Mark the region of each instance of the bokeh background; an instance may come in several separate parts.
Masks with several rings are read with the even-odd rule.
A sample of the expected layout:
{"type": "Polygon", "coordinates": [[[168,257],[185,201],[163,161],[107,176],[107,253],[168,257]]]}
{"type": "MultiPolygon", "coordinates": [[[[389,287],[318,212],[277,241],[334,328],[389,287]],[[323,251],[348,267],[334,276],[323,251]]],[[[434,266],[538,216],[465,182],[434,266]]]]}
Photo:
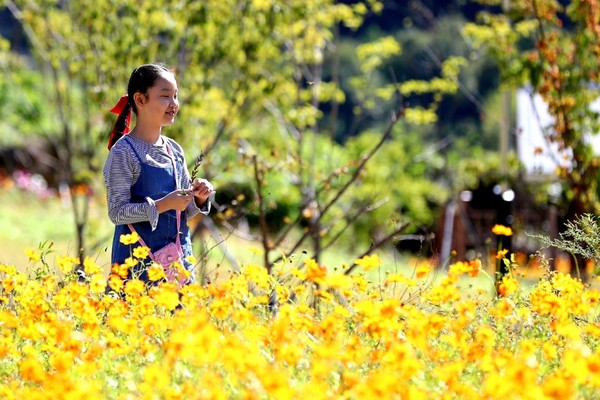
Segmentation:
{"type": "MultiPolygon", "coordinates": [[[[402,256],[425,258],[443,266],[449,258],[492,258],[488,265],[493,270],[498,244],[490,229],[497,224],[512,227],[514,234],[502,243],[526,266],[530,256],[542,248],[536,234],[557,237],[566,219],[597,209],[597,162],[593,136],[596,126],[597,41],[586,23],[585,10],[568,2],[551,2],[533,11],[520,1],[327,1],[323,0],[115,1],[8,1],[0,9],[0,262],[27,265],[27,249],[50,245],[58,252],[92,257],[108,269],[112,227],[108,219],[101,171],[108,153],[105,145],[115,117],[108,111],[124,92],[132,69],[145,62],[164,62],[176,70],[182,107],[176,123],[163,132],[183,144],[191,169],[197,156],[203,155],[199,175],[210,179],[218,190],[211,215],[193,220],[194,244],[204,274],[254,261],[267,267],[302,255],[335,265],[380,250],[392,261],[402,256]]],[[[544,249],[560,268],[569,268],[568,258],[552,249],[544,249]]]]}

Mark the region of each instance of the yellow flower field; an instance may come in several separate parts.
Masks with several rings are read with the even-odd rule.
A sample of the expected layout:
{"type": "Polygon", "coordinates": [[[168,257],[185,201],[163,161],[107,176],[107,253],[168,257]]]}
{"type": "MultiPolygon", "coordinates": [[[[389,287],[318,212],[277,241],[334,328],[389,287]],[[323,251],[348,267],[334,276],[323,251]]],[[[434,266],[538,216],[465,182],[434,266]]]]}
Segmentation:
{"type": "MultiPolygon", "coordinates": [[[[12,265],[0,265],[0,399],[462,399],[600,399],[600,329],[599,312],[600,291],[587,288],[567,274],[550,274],[525,292],[510,274],[499,286],[502,296],[467,296],[456,286],[459,279],[474,279],[482,268],[478,261],[454,263],[434,280],[432,266],[418,265],[413,277],[390,273],[380,286],[367,282],[364,270],[378,267],[382,260],[373,256],[355,261],[363,269],[351,275],[334,274],[311,259],[301,268],[269,276],[262,267],[249,265],[229,279],[205,285],[191,284],[178,291],[172,284],[161,283],[162,274],[153,272],[157,284],[149,289],[140,280],[123,280],[129,265],[115,266],[108,280],[90,258],[84,260],[80,278],[72,270],[79,260],[59,256],[51,267],[42,254],[30,253],[35,266],[25,274],[12,265]],[[276,308],[268,301],[276,297],[276,308]]],[[[134,254],[145,256],[141,249],[134,254]]]]}

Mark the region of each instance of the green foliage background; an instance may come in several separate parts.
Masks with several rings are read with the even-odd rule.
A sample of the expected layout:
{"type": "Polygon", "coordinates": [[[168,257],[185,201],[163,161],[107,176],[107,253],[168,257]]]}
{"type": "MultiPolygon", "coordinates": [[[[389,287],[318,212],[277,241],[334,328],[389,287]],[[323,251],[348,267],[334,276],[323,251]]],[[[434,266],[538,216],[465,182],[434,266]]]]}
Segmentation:
{"type": "MultiPolygon", "coordinates": [[[[144,62],[164,61],[176,69],[182,107],[176,124],[164,132],[183,143],[189,162],[202,151],[206,154],[202,174],[216,184],[220,207],[214,215],[219,222],[242,216],[252,223],[258,220],[261,206],[267,214],[270,228],[275,232],[297,218],[303,227],[303,216],[313,203],[321,206],[335,199],[336,205],[316,229],[325,237],[344,231],[343,243],[368,242],[377,234],[409,221],[412,231],[432,229],[441,206],[460,189],[456,184],[462,182],[456,162],[475,153],[486,169],[487,149],[494,147],[495,119],[460,119],[466,93],[476,93],[489,85],[490,60],[474,56],[466,42],[449,40],[465,21],[457,14],[439,17],[432,30],[406,24],[391,32],[363,28],[364,18],[383,14],[383,3],[372,0],[351,4],[324,0],[268,1],[139,2],[130,0],[85,2],[23,1],[5,3],[19,20],[31,49],[26,55],[12,50],[7,40],[0,39],[1,95],[0,110],[7,118],[0,122],[0,144],[25,143],[31,137],[43,137],[58,145],[67,183],[86,182],[102,194],[101,169],[107,154],[105,142],[115,117],[107,111],[125,90],[131,69],[144,62]],[[400,118],[392,133],[346,193],[336,198],[362,159],[380,139],[393,118],[400,118]],[[256,155],[264,178],[265,204],[259,204],[251,159],[256,155]],[[343,227],[357,212],[362,213],[349,230],[343,227]]],[[[477,112],[493,115],[498,104],[486,93],[478,93],[477,112]]]]}

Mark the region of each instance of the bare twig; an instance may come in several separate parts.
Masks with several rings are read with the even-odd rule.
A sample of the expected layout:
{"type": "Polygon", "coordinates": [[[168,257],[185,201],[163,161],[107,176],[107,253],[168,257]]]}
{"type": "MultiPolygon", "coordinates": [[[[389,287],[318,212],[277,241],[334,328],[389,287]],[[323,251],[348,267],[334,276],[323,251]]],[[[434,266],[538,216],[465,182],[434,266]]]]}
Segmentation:
{"type": "MultiPolygon", "coordinates": [[[[367,250],[361,255],[356,258],[359,259],[364,257],[370,254],[377,249],[380,248],[392,240],[403,231],[405,230],[409,223],[404,223],[399,227],[389,234],[375,243],[367,250]]],[[[357,264],[353,263],[343,274],[348,275],[356,268],[357,264]]]]}
{"type": "MultiPolygon", "coordinates": [[[[359,177],[366,165],[382,146],[390,137],[393,132],[393,130],[403,112],[403,105],[397,112],[392,114],[391,120],[386,130],[379,141],[366,156],[364,156],[348,181],[344,185],[335,195],[330,202],[326,204],[320,212],[315,222],[316,223],[320,222],[325,214],[330,210],[332,206],[338,202],[350,187],[359,177]]],[[[286,256],[295,252],[309,236],[311,236],[313,232],[308,229],[296,242],[288,252],[286,252],[286,256]]],[[[287,235],[292,229],[292,227],[288,227],[284,233],[287,235]]],[[[282,242],[285,238],[281,236],[278,241],[278,243],[282,242]]],[[[300,222],[300,217],[295,220],[300,222]]]]}
{"type": "Polygon", "coordinates": [[[362,207],[353,215],[349,218],[346,219],[346,223],[344,227],[332,238],[326,244],[322,246],[322,251],[334,245],[337,241],[347,229],[351,227],[354,222],[361,216],[367,212],[374,210],[384,204],[387,203],[388,199],[384,199],[376,204],[372,204],[366,205],[362,207]]]}

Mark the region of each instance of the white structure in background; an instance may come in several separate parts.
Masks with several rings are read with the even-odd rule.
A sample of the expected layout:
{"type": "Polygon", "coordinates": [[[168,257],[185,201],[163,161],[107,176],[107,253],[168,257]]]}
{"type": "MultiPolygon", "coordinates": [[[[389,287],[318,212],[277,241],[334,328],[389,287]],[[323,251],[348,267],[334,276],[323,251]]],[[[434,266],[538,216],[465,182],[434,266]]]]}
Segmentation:
{"type": "MultiPolygon", "coordinates": [[[[522,88],[517,90],[516,97],[516,145],[519,158],[526,170],[527,178],[533,178],[552,179],[556,177],[555,172],[558,165],[568,167],[571,151],[567,150],[560,152],[555,143],[549,143],[544,132],[552,128],[553,118],[549,115],[547,105],[537,93],[533,93],[531,88],[522,88]]],[[[589,135],[588,139],[592,144],[596,154],[600,154],[600,135],[589,135]]],[[[593,111],[600,112],[600,98],[589,105],[593,111]]]]}
{"type": "MultiPolygon", "coordinates": [[[[558,198],[562,191],[562,186],[557,180],[556,170],[558,166],[569,167],[572,151],[568,150],[559,151],[558,146],[554,143],[550,143],[547,139],[547,134],[553,127],[553,119],[548,112],[548,107],[539,94],[535,93],[531,88],[521,88],[516,91],[516,117],[515,126],[516,138],[515,142],[519,159],[525,168],[527,180],[551,183],[548,188],[548,194],[554,198],[558,198]]],[[[443,225],[440,256],[441,260],[449,259],[456,231],[456,221],[461,221],[463,225],[470,224],[470,228],[461,228],[478,234],[469,218],[461,218],[464,212],[459,204],[470,204],[473,195],[472,191],[463,191],[457,199],[452,199],[446,207],[443,225]]],[[[494,194],[500,196],[506,202],[514,202],[516,194],[513,190],[504,188],[499,184],[493,188],[494,194]]],[[[557,221],[555,205],[550,204],[548,217],[552,236],[557,235],[557,221]]],[[[600,154],[600,132],[596,135],[588,135],[588,139],[593,146],[596,154],[600,154]]],[[[589,105],[593,111],[600,112],[600,98],[589,105]]]]}

